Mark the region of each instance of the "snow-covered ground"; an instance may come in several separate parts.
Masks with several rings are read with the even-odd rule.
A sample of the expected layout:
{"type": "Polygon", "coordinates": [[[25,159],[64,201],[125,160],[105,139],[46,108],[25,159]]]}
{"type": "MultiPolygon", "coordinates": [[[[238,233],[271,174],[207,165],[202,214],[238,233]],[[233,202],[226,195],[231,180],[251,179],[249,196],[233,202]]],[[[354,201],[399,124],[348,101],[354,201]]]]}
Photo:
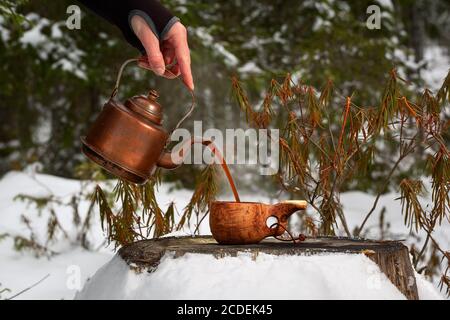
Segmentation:
{"type": "MultiPolygon", "coordinates": [[[[326,255],[301,257],[260,255],[254,260],[245,254],[234,257],[227,257],[219,260],[205,255],[190,254],[174,259],[170,255],[166,255],[156,271],[151,274],[137,274],[128,270],[121,259],[114,256],[113,248],[105,246],[98,215],[94,215],[88,239],[95,250],[85,250],[76,242],[77,229],[73,227],[73,215],[70,207],[56,204],[54,208],[62,227],[69,233],[66,239],[59,233],[56,241],[48,246],[58,254],[50,258],[43,257],[35,258],[31,252],[18,252],[14,250],[12,236],[0,241],[0,289],[9,288],[11,292],[3,293],[1,297],[8,298],[44,278],[37,286],[16,298],[21,299],[72,299],[83,287],[87,279],[100,269],[76,297],[81,298],[149,298],[153,299],[178,298],[279,298],[314,299],[395,299],[404,298],[379,270],[377,266],[363,255],[326,255]]],[[[78,181],[29,172],[9,172],[0,181],[0,234],[29,236],[30,232],[21,220],[21,213],[27,216],[38,241],[44,241],[49,213],[45,210],[40,211],[33,205],[14,199],[17,194],[24,194],[40,197],[52,194],[64,202],[69,202],[72,196],[82,189],[87,193],[94,187],[78,181]]],[[[376,238],[379,234],[377,226],[381,207],[386,206],[386,218],[390,223],[390,233],[394,239],[402,239],[419,244],[424,240],[423,234],[420,238],[408,237],[408,230],[403,224],[399,203],[394,193],[381,197],[379,208],[368,223],[369,236],[376,238]]],[[[373,196],[358,192],[351,192],[341,195],[351,229],[360,224],[369,203],[373,202],[373,196]]],[[[158,199],[160,204],[166,205],[175,200],[178,208],[183,208],[191,196],[191,190],[170,190],[172,185],[164,184],[159,188],[158,199]]],[[[418,275],[418,285],[421,298],[426,299],[443,298],[434,285],[418,275]]],[[[450,247],[450,229],[448,225],[437,230],[435,236],[445,249],[450,247]]],[[[263,197],[243,194],[243,200],[272,201],[263,197]]],[[[82,219],[89,205],[89,201],[85,200],[78,207],[82,219]]],[[[200,234],[210,234],[208,221],[204,221],[200,230],[200,234]]],[[[189,229],[177,234],[189,234],[189,229]]]]}

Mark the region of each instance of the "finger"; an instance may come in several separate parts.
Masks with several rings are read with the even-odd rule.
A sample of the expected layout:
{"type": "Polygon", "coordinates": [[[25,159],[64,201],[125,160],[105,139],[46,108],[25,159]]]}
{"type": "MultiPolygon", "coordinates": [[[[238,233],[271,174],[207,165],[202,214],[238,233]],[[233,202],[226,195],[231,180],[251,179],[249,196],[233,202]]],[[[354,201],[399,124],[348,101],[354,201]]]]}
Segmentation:
{"type": "Polygon", "coordinates": [[[193,79],[191,69],[190,53],[187,41],[187,37],[183,39],[178,41],[177,45],[175,47],[175,54],[180,70],[183,81],[188,88],[193,91],[194,87],[193,79]]]}
{"type": "Polygon", "coordinates": [[[143,55],[139,57],[138,62],[138,66],[142,68],[147,69],[151,71],[153,71],[150,66],[148,60],[147,56],[145,55],[143,55]]]}
{"type": "Polygon", "coordinates": [[[164,77],[171,79],[178,77],[180,74],[179,68],[176,62],[175,55],[175,51],[173,47],[163,43],[162,48],[162,52],[166,66],[166,71],[164,75],[164,77]]]}
{"type": "MultiPolygon", "coordinates": [[[[165,72],[163,76],[170,79],[174,79],[180,75],[180,70],[179,66],[176,62],[175,58],[171,59],[167,59],[164,55],[164,60],[169,62],[170,63],[166,63],[166,68],[165,72]],[[171,63],[175,62],[176,63],[168,68],[168,65],[173,64],[171,63]]],[[[149,64],[147,56],[140,56],[138,60],[138,66],[145,69],[153,71],[149,64]]]]}
{"type": "Polygon", "coordinates": [[[147,50],[147,55],[149,64],[151,68],[155,73],[159,75],[163,75],[165,71],[165,66],[162,54],[160,53],[149,53],[147,50]]]}
{"type": "Polygon", "coordinates": [[[175,59],[175,52],[174,48],[166,44],[168,43],[164,42],[162,44],[161,51],[163,55],[166,66],[170,65],[170,64],[174,63],[175,59]]]}
{"type": "Polygon", "coordinates": [[[174,47],[169,45],[165,42],[163,42],[162,46],[162,50],[161,50],[164,57],[165,65],[166,63],[166,69],[168,68],[172,68],[173,66],[177,64],[176,58],[175,55],[175,49],[173,48],[174,47]]]}
{"type": "Polygon", "coordinates": [[[147,55],[148,63],[150,67],[153,71],[159,75],[163,75],[165,70],[165,66],[163,56],[160,50],[159,41],[152,31],[148,27],[140,30],[142,32],[137,32],[136,34],[139,39],[144,47],[147,55]]]}

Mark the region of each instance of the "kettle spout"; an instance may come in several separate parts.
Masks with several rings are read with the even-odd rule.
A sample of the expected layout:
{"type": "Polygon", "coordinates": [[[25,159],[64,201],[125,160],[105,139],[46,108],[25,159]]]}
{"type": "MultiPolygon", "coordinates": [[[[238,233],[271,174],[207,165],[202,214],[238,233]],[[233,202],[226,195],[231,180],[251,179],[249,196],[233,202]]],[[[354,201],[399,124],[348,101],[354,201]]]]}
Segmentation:
{"type": "Polygon", "coordinates": [[[157,163],[157,166],[166,169],[174,169],[180,166],[183,162],[185,158],[188,154],[189,150],[194,143],[200,143],[206,146],[210,146],[211,142],[200,137],[192,137],[191,139],[186,141],[182,144],[177,146],[171,151],[167,151],[163,152],[157,163]]]}
{"type": "Polygon", "coordinates": [[[303,200],[289,200],[276,204],[271,207],[271,215],[277,217],[282,223],[286,222],[289,217],[294,213],[300,210],[303,210],[307,208],[307,202],[303,200]]]}
{"type": "Polygon", "coordinates": [[[157,166],[166,169],[174,169],[178,167],[182,164],[184,159],[187,155],[189,150],[194,143],[198,142],[198,139],[194,137],[189,140],[185,141],[181,146],[176,147],[171,151],[167,151],[163,152],[157,163],[157,166]]]}
{"type": "Polygon", "coordinates": [[[157,163],[157,166],[166,169],[174,169],[180,166],[182,162],[178,163],[174,161],[173,160],[172,153],[170,152],[163,152],[157,163]]]}

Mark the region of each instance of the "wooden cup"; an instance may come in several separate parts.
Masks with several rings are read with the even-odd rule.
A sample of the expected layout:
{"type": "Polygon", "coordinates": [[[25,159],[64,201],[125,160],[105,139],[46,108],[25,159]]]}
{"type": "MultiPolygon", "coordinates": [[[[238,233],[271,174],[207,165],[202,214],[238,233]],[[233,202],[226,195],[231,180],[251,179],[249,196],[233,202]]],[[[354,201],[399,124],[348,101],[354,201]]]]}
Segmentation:
{"type": "Polygon", "coordinates": [[[299,210],[304,210],[307,206],[306,201],[300,200],[291,200],[272,205],[254,202],[231,202],[215,201],[210,203],[210,229],[215,240],[220,244],[235,244],[233,245],[255,244],[270,236],[279,236],[284,233],[284,229],[278,225],[271,228],[267,225],[267,221],[270,216],[276,218],[279,224],[286,228],[288,219],[290,215],[299,210]]]}

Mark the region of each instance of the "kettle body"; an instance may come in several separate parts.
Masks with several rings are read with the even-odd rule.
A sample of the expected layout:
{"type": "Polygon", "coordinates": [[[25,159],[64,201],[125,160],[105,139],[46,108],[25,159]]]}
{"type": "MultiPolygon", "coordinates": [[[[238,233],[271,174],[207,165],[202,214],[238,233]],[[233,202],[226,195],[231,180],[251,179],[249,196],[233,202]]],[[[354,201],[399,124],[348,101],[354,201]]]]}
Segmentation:
{"type": "Polygon", "coordinates": [[[113,100],[109,100],[104,106],[101,112],[90,129],[86,137],[82,137],[83,147],[83,151],[86,156],[104,168],[111,173],[133,183],[142,184],[151,176],[163,151],[166,142],[168,138],[168,134],[161,126],[142,117],[140,114],[113,100]]]}

